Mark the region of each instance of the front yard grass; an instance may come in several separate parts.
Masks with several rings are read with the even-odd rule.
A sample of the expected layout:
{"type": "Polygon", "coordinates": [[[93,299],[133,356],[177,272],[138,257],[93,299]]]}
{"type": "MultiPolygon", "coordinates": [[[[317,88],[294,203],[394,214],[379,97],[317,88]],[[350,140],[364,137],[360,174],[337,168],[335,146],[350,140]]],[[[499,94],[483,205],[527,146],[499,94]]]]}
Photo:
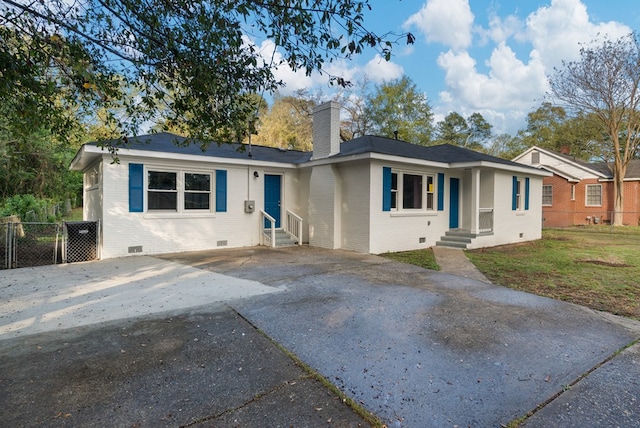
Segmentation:
{"type": "Polygon", "coordinates": [[[614,314],[640,319],[640,227],[623,227],[595,226],[544,230],[542,240],[518,244],[467,251],[467,256],[493,283],[528,292],[574,303],[614,314]]]}
{"type": "Polygon", "coordinates": [[[437,264],[433,251],[430,249],[425,249],[423,250],[419,250],[398,252],[381,254],[382,256],[396,261],[414,265],[433,270],[440,270],[440,268],[437,264]]]}
{"type": "MultiPolygon", "coordinates": [[[[595,309],[640,320],[640,227],[589,226],[570,228],[544,230],[542,239],[537,241],[466,251],[466,255],[492,283],[539,295],[567,301],[595,309]]],[[[432,251],[428,249],[384,254],[388,258],[430,269],[439,270],[432,251]]]]}

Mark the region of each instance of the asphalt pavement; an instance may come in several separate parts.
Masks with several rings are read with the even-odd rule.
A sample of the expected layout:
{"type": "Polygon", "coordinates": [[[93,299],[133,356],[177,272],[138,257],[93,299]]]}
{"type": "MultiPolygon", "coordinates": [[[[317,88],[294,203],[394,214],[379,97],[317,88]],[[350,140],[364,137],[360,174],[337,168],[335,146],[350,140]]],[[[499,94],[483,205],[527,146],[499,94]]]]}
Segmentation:
{"type": "Polygon", "coordinates": [[[519,418],[526,427],[561,426],[639,426],[640,362],[637,341],[640,336],[640,323],[577,306],[500,287],[470,275],[462,252],[449,253],[450,266],[442,272],[430,271],[371,255],[304,247],[280,249],[254,248],[119,259],[0,272],[0,406],[3,422],[11,426],[368,426],[367,412],[389,427],[500,426],[519,418]],[[363,407],[359,414],[345,404],[345,397],[363,407]],[[336,386],[345,396],[338,396],[321,378],[336,386]]]}

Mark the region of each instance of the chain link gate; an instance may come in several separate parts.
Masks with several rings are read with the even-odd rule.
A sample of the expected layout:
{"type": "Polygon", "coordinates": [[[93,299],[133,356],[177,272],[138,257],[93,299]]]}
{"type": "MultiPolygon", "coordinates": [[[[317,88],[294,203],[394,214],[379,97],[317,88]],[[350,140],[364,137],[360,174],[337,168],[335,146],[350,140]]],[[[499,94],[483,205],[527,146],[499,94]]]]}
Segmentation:
{"type": "Polygon", "coordinates": [[[2,224],[2,239],[0,251],[2,252],[3,268],[8,269],[56,264],[61,262],[62,239],[60,225],[55,223],[23,222],[10,222],[2,224]]]}
{"type": "Polygon", "coordinates": [[[81,222],[47,223],[11,221],[0,224],[0,269],[10,269],[95,260],[99,258],[99,222],[81,222]]]}

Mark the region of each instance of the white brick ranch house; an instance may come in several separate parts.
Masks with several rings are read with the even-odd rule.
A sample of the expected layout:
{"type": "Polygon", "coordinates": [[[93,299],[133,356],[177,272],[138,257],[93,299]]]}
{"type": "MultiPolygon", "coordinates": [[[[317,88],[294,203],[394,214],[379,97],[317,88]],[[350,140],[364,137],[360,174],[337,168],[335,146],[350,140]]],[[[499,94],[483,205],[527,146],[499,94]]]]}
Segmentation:
{"type": "Polygon", "coordinates": [[[101,258],[274,244],[279,239],[272,231],[289,237],[291,242],[332,249],[343,249],[376,254],[385,252],[417,249],[446,244],[468,248],[476,248],[539,239],[542,225],[542,178],[550,174],[538,169],[451,145],[424,147],[389,138],[365,136],[341,144],[339,136],[339,104],[331,102],[318,106],[314,112],[313,152],[302,152],[257,146],[212,144],[203,152],[198,145],[180,146],[181,137],[163,133],[133,138],[118,153],[120,164],[113,164],[111,155],[94,144],[84,144],[72,161],[71,169],[84,172],[84,220],[100,222],[101,258]]]}

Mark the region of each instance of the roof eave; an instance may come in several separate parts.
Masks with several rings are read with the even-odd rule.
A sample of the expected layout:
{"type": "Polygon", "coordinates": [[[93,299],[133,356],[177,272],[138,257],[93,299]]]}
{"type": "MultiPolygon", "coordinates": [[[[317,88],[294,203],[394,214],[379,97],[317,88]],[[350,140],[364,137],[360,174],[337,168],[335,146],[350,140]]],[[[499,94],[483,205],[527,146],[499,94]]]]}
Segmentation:
{"type": "Polygon", "coordinates": [[[482,160],[483,161],[455,162],[450,164],[450,168],[460,169],[481,168],[487,168],[515,172],[523,173],[531,175],[535,175],[544,177],[548,176],[552,176],[552,174],[541,169],[532,166],[521,164],[523,165],[512,165],[495,162],[486,161],[482,160]]]}
{"type": "MultiPolygon", "coordinates": [[[[221,164],[228,164],[241,166],[264,167],[297,168],[297,164],[289,162],[282,162],[259,160],[248,158],[244,159],[209,156],[186,154],[180,154],[172,153],[171,161],[177,160],[191,162],[199,162],[221,164]]],[[[123,158],[129,157],[136,158],[158,159],[166,160],[168,152],[157,152],[155,151],[119,148],[116,157],[123,158]]],[[[90,149],[86,153],[94,153],[103,154],[106,152],[95,146],[82,146],[90,149]]],[[[93,162],[84,162],[82,169],[93,162]]]]}

